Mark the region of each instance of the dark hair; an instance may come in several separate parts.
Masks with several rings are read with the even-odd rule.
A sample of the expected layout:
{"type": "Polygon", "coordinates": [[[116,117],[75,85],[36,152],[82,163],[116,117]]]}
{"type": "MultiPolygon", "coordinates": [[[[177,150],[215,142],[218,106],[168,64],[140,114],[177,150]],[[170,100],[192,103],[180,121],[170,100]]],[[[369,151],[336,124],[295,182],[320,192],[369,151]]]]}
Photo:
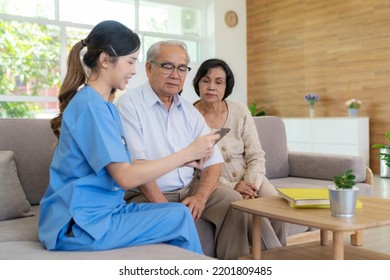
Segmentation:
{"type": "Polygon", "coordinates": [[[232,71],[226,62],[220,59],[212,58],[214,59],[209,59],[203,62],[200,66],[193,80],[193,86],[197,95],[200,97],[199,87],[199,83],[201,79],[207,75],[209,73],[210,69],[218,67],[222,67],[226,74],[226,86],[225,93],[223,99],[223,100],[227,98],[232,92],[234,85],[235,81],[233,72],[232,71]]]}
{"type": "MultiPolygon", "coordinates": [[[[140,47],[140,38],[126,26],[116,21],[103,21],[95,26],[85,39],[80,41],[73,46],[69,54],[67,64],[67,73],[61,86],[58,98],[60,111],[59,115],[50,121],[53,132],[59,138],[63,112],[80,87],[87,81],[87,75],[84,70],[80,57],[81,50],[86,46],[87,50],[83,57],[84,64],[90,69],[94,69],[98,66],[99,57],[102,52],[107,53],[114,64],[117,61],[118,57],[130,54],[136,52],[140,47]]],[[[114,94],[116,89],[112,89],[111,94],[114,94]]]]}

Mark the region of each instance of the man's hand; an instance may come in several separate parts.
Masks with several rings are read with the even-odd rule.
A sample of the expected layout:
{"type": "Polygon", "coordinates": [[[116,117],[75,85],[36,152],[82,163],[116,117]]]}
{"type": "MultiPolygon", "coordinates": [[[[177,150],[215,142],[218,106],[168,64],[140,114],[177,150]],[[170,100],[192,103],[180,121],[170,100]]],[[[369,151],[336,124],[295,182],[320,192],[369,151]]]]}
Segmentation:
{"type": "Polygon", "coordinates": [[[250,183],[244,181],[240,181],[235,185],[234,189],[242,195],[243,199],[252,199],[257,197],[257,191],[256,186],[250,183]]]}
{"type": "Polygon", "coordinates": [[[186,198],[182,201],[183,204],[187,206],[192,214],[192,215],[195,220],[201,219],[200,218],[205,208],[206,200],[202,198],[198,195],[194,195],[196,196],[190,196],[186,198]]]}
{"type": "Polygon", "coordinates": [[[218,183],[222,168],[222,164],[218,163],[207,167],[201,172],[199,184],[196,193],[192,196],[187,197],[181,202],[188,207],[191,212],[194,219],[199,220],[205,208],[206,203],[211,195],[218,186],[218,183]]]}

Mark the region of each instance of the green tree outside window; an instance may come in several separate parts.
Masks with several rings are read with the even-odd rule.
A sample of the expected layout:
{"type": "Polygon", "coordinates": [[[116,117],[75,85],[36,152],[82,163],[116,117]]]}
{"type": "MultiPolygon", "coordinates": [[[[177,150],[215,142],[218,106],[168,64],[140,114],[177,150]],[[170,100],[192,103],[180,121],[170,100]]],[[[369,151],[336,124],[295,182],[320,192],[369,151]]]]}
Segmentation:
{"type": "MultiPolygon", "coordinates": [[[[60,50],[59,27],[47,25],[42,25],[35,23],[19,22],[4,20],[0,20],[0,95],[39,96],[44,90],[49,91],[54,89],[58,89],[60,82],[60,50]]],[[[31,117],[32,111],[39,110],[39,105],[32,105],[28,102],[0,102],[0,117],[31,117]]]]}

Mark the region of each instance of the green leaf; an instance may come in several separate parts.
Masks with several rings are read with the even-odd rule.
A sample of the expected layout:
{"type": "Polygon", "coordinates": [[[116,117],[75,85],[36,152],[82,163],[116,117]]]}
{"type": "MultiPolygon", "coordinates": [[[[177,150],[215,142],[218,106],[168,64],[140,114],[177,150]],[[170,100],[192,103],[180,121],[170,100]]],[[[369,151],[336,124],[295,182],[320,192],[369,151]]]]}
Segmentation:
{"type": "Polygon", "coordinates": [[[354,180],[356,179],[356,177],[353,173],[353,171],[354,170],[350,169],[339,175],[337,175],[333,177],[333,181],[337,188],[342,189],[349,189],[353,187],[356,184],[354,180]]]}
{"type": "Polygon", "coordinates": [[[370,147],[375,148],[379,148],[377,149],[386,148],[386,145],[382,144],[374,144],[370,147]]]}
{"type": "Polygon", "coordinates": [[[266,115],[264,110],[257,109],[257,102],[253,102],[252,104],[248,105],[248,108],[252,116],[262,116],[266,115]]]}
{"type": "Polygon", "coordinates": [[[387,138],[390,142],[390,131],[389,131],[385,133],[385,138],[387,138]]]}

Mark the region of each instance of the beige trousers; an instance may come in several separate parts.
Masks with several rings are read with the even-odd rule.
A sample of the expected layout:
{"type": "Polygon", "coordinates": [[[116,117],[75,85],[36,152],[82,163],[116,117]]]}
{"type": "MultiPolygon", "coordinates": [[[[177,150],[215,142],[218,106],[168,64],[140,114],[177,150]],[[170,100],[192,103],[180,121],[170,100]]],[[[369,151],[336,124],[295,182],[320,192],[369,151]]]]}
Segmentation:
{"type": "MultiPolygon", "coordinates": [[[[231,208],[231,202],[243,199],[239,193],[224,185],[219,185],[217,189],[210,195],[203,212],[201,218],[212,223],[215,227],[215,232],[216,254],[218,259],[237,259],[241,256],[249,254],[249,246],[247,230],[248,230],[248,215],[238,210],[231,208]]],[[[188,186],[176,191],[163,193],[169,202],[180,202],[187,197],[195,194],[199,186],[199,179],[195,176],[188,186]]],[[[147,202],[146,198],[140,193],[132,191],[127,191],[125,198],[127,202],[147,202]]]]}

